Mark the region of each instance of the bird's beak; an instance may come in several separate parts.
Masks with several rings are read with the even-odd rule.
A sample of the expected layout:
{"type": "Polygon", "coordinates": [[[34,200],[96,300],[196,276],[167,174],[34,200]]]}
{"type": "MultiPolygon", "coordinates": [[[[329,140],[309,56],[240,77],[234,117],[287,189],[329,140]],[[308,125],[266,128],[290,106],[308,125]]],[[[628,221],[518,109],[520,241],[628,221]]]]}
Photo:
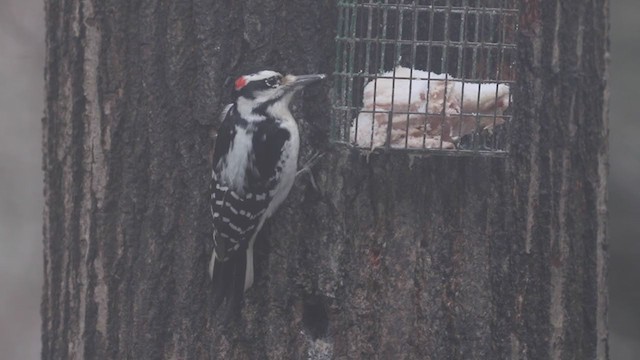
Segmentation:
{"type": "Polygon", "coordinates": [[[289,75],[291,78],[287,82],[287,86],[292,90],[298,90],[308,85],[319,81],[327,77],[325,74],[313,74],[311,75],[299,75],[297,76],[289,75]]]}

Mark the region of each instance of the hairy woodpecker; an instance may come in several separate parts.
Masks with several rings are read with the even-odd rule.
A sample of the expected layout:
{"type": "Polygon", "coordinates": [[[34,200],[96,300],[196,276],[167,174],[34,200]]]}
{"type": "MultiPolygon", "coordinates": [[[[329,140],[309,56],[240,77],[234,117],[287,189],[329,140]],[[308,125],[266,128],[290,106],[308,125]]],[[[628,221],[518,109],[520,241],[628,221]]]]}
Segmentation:
{"type": "Polygon", "coordinates": [[[224,109],[214,148],[212,180],[210,190],[210,205],[212,217],[214,247],[208,270],[213,282],[214,302],[214,311],[227,299],[234,313],[239,312],[243,297],[243,292],[253,284],[253,248],[256,237],[264,223],[287,197],[296,176],[300,138],[297,124],[289,109],[289,103],[294,93],[305,86],[323,79],[325,75],[283,75],[274,71],[266,70],[239,77],[235,82],[235,101],[224,109]]]}

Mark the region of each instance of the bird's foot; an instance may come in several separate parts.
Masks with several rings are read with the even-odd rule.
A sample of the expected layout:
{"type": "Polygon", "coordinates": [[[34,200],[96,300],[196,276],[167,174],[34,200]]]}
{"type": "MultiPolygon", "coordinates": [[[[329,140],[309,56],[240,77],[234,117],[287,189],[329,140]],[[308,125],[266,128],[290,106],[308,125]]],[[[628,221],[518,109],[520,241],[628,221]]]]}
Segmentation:
{"type": "Polygon", "coordinates": [[[306,172],[309,176],[311,184],[316,191],[320,191],[318,187],[311,169],[326,153],[318,151],[313,154],[296,174],[296,177],[306,172]]]}

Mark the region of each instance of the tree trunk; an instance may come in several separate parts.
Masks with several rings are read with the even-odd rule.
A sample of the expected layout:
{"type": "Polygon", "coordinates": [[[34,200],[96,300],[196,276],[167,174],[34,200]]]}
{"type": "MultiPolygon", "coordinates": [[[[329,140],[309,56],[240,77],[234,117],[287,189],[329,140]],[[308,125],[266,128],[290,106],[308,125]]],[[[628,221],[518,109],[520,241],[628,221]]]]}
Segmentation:
{"type": "Polygon", "coordinates": [[[208,358],[231,359],[397,359],[607,359],[607,120],[608,0],[521,0],[515,108],[507,157],[443,156],[402,151],[377,151],[367,155],[347,146],[330,145],[327,138],[330,116],[329,83],[306,92],[294,107],[302,129],[303,156],[320,147],[328,153],[314,169],[318,190],[300,177],[286,202],[260,235],[256,251],[256,283],[247,293],[241,320],[224,325],[212,311],[207,265],[212,246],[208,201],[212,136],[233,79],[254,65],[293,73],[332,72],[337,8],[334,1],[300,0],[190,1],[47,0],[47,104],[44,121],[45,209],[44,213],[45,275],[43,306],[43,359],[199,359],[208,358]]]}

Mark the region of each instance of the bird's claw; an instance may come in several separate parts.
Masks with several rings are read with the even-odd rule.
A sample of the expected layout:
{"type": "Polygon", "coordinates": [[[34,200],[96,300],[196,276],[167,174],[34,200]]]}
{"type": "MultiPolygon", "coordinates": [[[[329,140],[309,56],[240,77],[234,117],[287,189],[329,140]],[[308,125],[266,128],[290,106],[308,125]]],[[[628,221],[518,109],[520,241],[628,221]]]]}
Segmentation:
{"type": "Polygon", "coordinates": [[[318,151],[313,154],[309,159],[296,174],[296,177],[306,172],[309,176],[311,184],[316,191],[319,191],[319,187],[318,187],[311,169],[325,154],[324,152],[320,152],[318,151]]]}

